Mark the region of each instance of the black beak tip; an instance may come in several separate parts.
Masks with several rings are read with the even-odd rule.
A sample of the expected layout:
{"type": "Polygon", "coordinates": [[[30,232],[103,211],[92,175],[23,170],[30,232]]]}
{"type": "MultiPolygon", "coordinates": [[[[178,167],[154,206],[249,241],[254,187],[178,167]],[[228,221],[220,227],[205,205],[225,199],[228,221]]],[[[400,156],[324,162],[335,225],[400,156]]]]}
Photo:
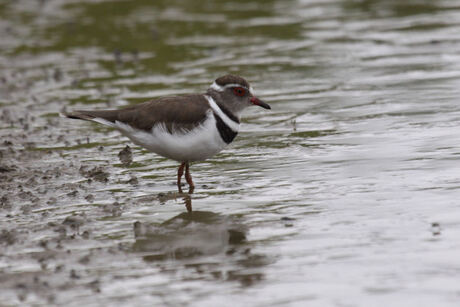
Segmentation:
{"type": "Polygon", "coordinates": [[[257,106],[258,105],[263,108],[267,109],[271,109],[270,105],[264,102],[265,101],[258,100],[257,106]]]}
{"type": "Polygon", "coordinates": [[[266,109],[271,109],[270,105],[269,105],[263,101],[259,99],[256,97],[252,97],[250,101],[255,105],[259,106],[266,109]]]}
{"type": "Polygon", "coordinates": [[[266,109],[271,109],[271,106],[264,102],[261,102],[260,106],[266,109]]]}

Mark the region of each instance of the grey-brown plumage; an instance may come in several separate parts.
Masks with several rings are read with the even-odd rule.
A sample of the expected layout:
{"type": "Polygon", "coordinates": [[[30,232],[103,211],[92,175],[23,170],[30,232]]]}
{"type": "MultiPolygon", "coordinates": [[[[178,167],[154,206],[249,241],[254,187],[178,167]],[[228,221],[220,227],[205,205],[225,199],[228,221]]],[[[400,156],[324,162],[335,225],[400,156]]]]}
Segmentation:
{"type": "Polygon", "coordinates": [[[206,119],[206,113],[209,108],[208,102],[203,95],[192,95],[169,97],[165,97],[116,110],[78,110],[63,114],[70,118],[87,120],[91,120],[95,118],[101,118],[113,123],[117,121],[130,125],[131,127],[145,131],[150,131],[156,124],[163,124],[170,133],[177,130],[186,131],[191,130],[201,124],[206,119]]]}

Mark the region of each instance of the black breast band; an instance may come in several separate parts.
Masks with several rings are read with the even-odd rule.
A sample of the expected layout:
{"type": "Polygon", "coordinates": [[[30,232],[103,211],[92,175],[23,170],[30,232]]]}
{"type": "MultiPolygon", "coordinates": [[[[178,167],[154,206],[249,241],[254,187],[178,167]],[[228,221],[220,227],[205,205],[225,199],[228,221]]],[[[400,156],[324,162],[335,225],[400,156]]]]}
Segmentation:
{"type": "Polygon", "coordinates": [[[216,126],[223,141],[228,144],[231,143],[238,133],[234,131],[228,126],[227,126],[220,116],[213,112],[213,114],[216,120],[216,126]]]}

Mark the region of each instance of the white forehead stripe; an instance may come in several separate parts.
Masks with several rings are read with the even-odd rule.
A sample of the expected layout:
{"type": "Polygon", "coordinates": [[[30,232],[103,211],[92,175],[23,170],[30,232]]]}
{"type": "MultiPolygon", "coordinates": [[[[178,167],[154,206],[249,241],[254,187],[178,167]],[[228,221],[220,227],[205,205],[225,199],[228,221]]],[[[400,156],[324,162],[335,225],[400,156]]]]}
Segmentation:
{"type": "Polygon", "coordinates": [[[248,88],[240,84],[227,84],[223,86],[219,85],[215,82],[214,81],[210,87],[210,88],[215,90],[221,92],[228,88],[235,87],[241,87],[247,89],[253,96],[253,88],[251,87],[250,86],[248,90],[248,88]]]}
{"type": "Polygon", "coordinates": [[[210,87],[210,88],[215,90],[218,91],[224,91],[225,88],[219,85],[215,82],[213,82],[211,86],[210,87]]]}
{"type": "Polygon", "coordinates": [[[235,132],[239,131],[240,124],[234,121],[227,116],[220,108],[211,96],[205,95],[205,97],[209,103],[209,104],[211,108],[223,121],[229,128],[235,132]]]}

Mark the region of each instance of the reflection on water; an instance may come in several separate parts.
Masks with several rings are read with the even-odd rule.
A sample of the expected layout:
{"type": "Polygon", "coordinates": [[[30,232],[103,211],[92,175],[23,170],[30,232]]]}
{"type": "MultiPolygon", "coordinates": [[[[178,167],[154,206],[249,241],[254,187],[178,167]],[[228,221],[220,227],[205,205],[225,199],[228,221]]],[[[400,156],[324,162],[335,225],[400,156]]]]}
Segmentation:
{"type": "MultiPolygon", "coordinates": [[[[226,251],[229,244],[235,244],[242,243],[246,237],[246,231],[242,225],[238,225],[231,221],[229,217],[211,212],[203,211],[194,211],[192,212],[182,213],[164,222],[157,226],[150,226],[148,227],[140,222],[134,223],[134,232],[136,241],[133,247],[134,251],[158,251],[158,258],[169,258],[178,259],[191,257],[201,255],[210,255],[226,251]]],[[[157,257],[147,256],[152,260],[157,257]]]]}
{"type": "Polygon", "coordinates": [[[240,306],[306,305],[325,306],[457,306],[460,223],[458,211],[459,188],[460,64],[460,4],[454,0],[330,0],[208,1],[156,0],[110,1],[21,0],[0,2],[0,225],[0,284],[3,304],[10,305],[167,305],[215,306],[228,302],[240,306]],[[130,142],[111,129],[88,123],[70,122],[59,117],[61,109],[116,108],[164,95],[203,92],[217,76],[229,73],[240,74],[252,83],[256,94],[271,104],[271,113],[250,109],[243,115],[241,131],[233,143],[216,157],[193,165],[194,194],[176,193],[177,163],[157,156],[131,144],[133,162],[128,165],[117,156],[130,142]]]}
{"type": "Polygon", "coordinates": [[[272,261],[267,257],[260,254],[253,254],[250,245],[246,244],[246,239],[248,231],[247,226],[241,223],[241,219],[207,211],[194,211],[181,213],[174,217],[159,224],[146,224],[138,221],[134,223],[134,233],[135,241],[132,247],[132,251],[142,256],[145,261],[156,263],[160,261],[171,260],[180,261],[181,265],[176,270],[180,270],[183,265],[189,268],[195,268],[199,279],[211,279],[231,281],[237,281],[246,287],[263,279],[263,266],[267,265],[272,261]],[[233,263],[230,271],[224,263],[233,263]]]}

